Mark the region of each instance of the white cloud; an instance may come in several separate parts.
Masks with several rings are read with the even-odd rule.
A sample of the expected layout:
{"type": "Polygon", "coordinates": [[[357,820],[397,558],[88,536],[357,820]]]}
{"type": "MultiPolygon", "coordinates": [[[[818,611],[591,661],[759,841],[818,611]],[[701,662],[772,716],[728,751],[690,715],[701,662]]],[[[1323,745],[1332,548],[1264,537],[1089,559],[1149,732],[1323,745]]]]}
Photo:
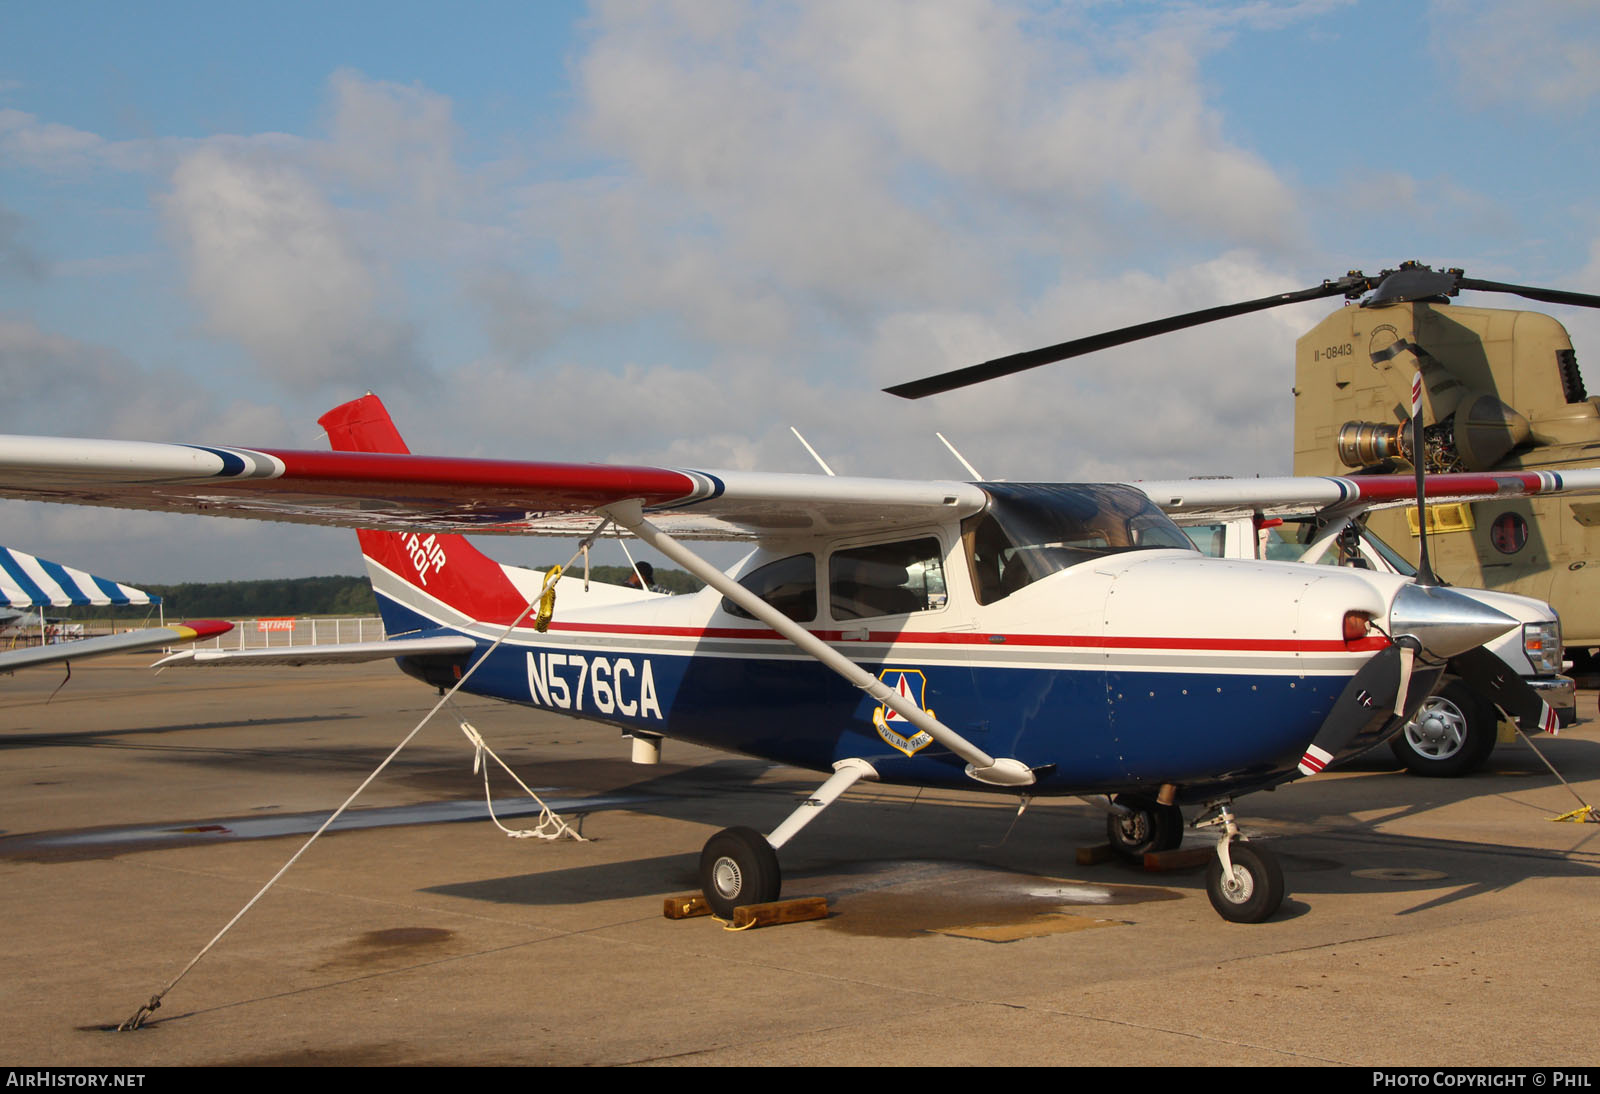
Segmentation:
{"type": "Polygon", "coordinates": [[[1593,4],[1580,0],[1433,0],[1431,14],[1435,48],[1456,70],[1458,88],[1471,102],[1519,107],[1535,105],[1564,112],[1580,113],[1587,110],[1600,90],[1600,23],[1593,4]]]}
{"type": "Polygon", "coordinates": [[[186,156],[178,166],[162,207],[189,264],[191,289],[213,334],[235,340],[251,352],[271,377],[293,390],[407,381],[420,372],[407,322],[384,315],[380,281],[367,257],[359,253],[337,211],[303,172],[285,163],[208,147],[186,156]]]}
{"type": "Polygon", "coordinates": [[[762,6],[714,31],[680,18],[680,7],[602,6],[582,72],[589,133],[622,167],[627,185],[679,196],[675,217],[646,228],[714,251],[723,277],[776,285],[835,311],[865,313],[882,306],[953,301],[993,285],[1004,292],[1019,260],[1066,251],[1039,228],[1075,223],[1065,243],[1095,238],[1108,248],[1129,230],[1180,239],[1280,247],[1299,237],[1299,218],[1289,189],[1259,157],[1227,141],[1197,69],[1206,36],[1164,30],[1131,43],[1105,41],[1066,20],[1030,22],[1026,8],[973,2],[933,4],[875,2],[762,6]]]}
{"type": "Polygon", "coordinates": [[[282,410],[217,394],[172,371],[146,369],[115,350],[44,330],[28,319],[0,314],[0,389],[8,393],[0,408],[0,430],[8,433],[236,443],[285,437],[287,426],[282,410]]]}
{"type": "Polygon", "coordinates": [[[372,80],[351,69],[340,69],[328,81],[332,102],[328,136],[320,151],[325,164],[343,178],[366,191],[405,195],[413,215],[420,210],[441,211],[452,203],[461,184],[453,150],[457,134],[450,99],[424,88],[372,80]]]}

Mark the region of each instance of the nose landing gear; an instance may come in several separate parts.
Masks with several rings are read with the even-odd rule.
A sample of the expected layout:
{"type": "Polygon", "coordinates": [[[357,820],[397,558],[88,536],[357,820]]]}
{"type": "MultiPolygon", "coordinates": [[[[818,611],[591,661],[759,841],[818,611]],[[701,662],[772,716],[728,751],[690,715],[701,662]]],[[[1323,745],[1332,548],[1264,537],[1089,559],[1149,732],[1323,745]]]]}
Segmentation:
{"type": "Polygon", "coordinates": [[[1210,862],[1207,872],[1207,893],[1213,908],[1227,921],[1245,923],[1263,922],[1277,912],[1285,894],[1282,869],[1275,855],[1251,844],[1240,834],[1231,809],[1231,801],[1216,804],[1217,816],[1200,823],[1195,827],[1219,825],[1223,828],[1217,844],[1217,856],[1210,862]]]}

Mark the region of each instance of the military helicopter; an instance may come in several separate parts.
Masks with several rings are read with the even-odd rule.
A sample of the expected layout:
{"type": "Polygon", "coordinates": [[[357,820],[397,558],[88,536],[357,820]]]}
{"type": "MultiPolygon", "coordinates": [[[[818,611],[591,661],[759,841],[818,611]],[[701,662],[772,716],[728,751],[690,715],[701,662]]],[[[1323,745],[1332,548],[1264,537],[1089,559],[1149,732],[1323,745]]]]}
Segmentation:
{"type": "MultiPolygon", "coordinates": [[[[1469,278],[1460,269],[1436,270],[1413,261],[1369,276],[1358,270],[1310,288],[1177,315],[1016,354],[885,389],[906,399],[923,397],[1138,340],[1273,307],[1338,296],[1353,304],[1335,311],[1296,343],[1295,475],[1414,472],[1411,385],[1419,371],[1423,379],[1421,448],[1426,472],[1559,470],[1600,464],[1600,399],[1588,397],[1567,331],[1552,317],[1536,312],[1455,306],[1449,302],[1462,290],[1513,294],[1541,302],[1600,308],[1600,296],[1469,278]]],[[[1600,501],[1552,497],[1428,505],[1426,519],[1433,571],[1450,583],[1516,593],[1549,601],[1561,614],[1567,654],[1580,672],[1600,667],[1593,654],[1600,641],[1600,501]]],[[[1417,509],[1413,507],[1372,513],[1370,529],[1418,563],[1417,509]]]]}
{"type": "MultiPolygon", "coordinates": [[[[1304,474],[1399,471],[1414,466],[1404,391],[1419,368],[1425,383],[1422,458],[1428,472],[1531,470],[1559,471],[1600,461],[1600,400],[1588,397],[1570,338],[1560,321],[1539,312],[1450,305],[1457,288],[1485,288],[1556,303],[1600,306],[1600,297],[1475,282],[1455,270],[1440,272],[1409,263],[1392,278],[1390,290],[1328,316],[1296,343],[1295,473],[1304,474]]],[[[1583,499],[1514,501],[1509,499],[1429,506],[1426,514],[1433,564],[1452,583],[1518,593],[1549,601],[1561,615],[1567,651],[1582,672],[1592,669],[1600,631],[1600,566],[1589,568],[1600,556],[1600,505],[1583,499]]],[[[1369,528],[1415,560],[1418,531],[1416,509],[1371,514],[1369,528]]]]}

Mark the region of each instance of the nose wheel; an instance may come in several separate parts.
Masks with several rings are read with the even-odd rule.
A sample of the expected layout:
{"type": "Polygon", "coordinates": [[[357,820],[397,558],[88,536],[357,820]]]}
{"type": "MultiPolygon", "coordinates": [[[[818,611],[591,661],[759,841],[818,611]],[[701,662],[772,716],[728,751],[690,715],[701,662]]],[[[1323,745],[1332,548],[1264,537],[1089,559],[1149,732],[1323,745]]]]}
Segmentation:
{"type": "Polygon", "coordinates": [[[1258,923],[1270,918],[1280,908],[1285,892],[1283,873],[1276,856],[1251,844],[1240,835],[1229,805],[1225,802],[1218,807],[1219,816],[1205,823],[1222,825],[1223,832],[1218,842],[1216,857],[1210,861],[1207,872],[1207,893],[1213,907],[1221,917],[1231,922],[1258,923]]]}

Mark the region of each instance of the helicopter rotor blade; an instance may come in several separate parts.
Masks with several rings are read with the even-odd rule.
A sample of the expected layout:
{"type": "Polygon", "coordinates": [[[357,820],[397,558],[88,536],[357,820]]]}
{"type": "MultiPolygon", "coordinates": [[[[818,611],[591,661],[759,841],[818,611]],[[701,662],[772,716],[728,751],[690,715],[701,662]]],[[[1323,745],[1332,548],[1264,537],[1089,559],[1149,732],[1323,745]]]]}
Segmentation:
{"type": "Polygon", "coordinates": [[[1460,288],[1480,291],[1510,293],[1541,302],[1593,308],[1600,308],[1600,296],[1588,294],[1518,285],[1465,277],[1458,277],[1460,288]]]}
{"type": "Polygon", "coordinates": [[[1469,278],[1459,269],[1437,270],[1413,261],[1369,277],[1358,270],[1311,288],[1189,312],[1026,351],[885,388],[887,393],[908,399],[918,399],[1109,348],[1256,311],[1338,295],[1352,299],[1369,292],[1361,306],[1375,308],[1416,301],[1454,297],[1463,289],[1516,294],[1540,302],[1600,308],[1600,296],[1469,278]]]}
{"type": "Polygon", "coordinates": [[[884,389],[887,393],[908,399],[918,399],[1085,354],[1223,319],[1281,306],[1338,295],[1356,295],[1371,287],[1372,281],[1357,272],[1343,278],[1307,289],[1194,311],[1006,356],[884,389]]]}

